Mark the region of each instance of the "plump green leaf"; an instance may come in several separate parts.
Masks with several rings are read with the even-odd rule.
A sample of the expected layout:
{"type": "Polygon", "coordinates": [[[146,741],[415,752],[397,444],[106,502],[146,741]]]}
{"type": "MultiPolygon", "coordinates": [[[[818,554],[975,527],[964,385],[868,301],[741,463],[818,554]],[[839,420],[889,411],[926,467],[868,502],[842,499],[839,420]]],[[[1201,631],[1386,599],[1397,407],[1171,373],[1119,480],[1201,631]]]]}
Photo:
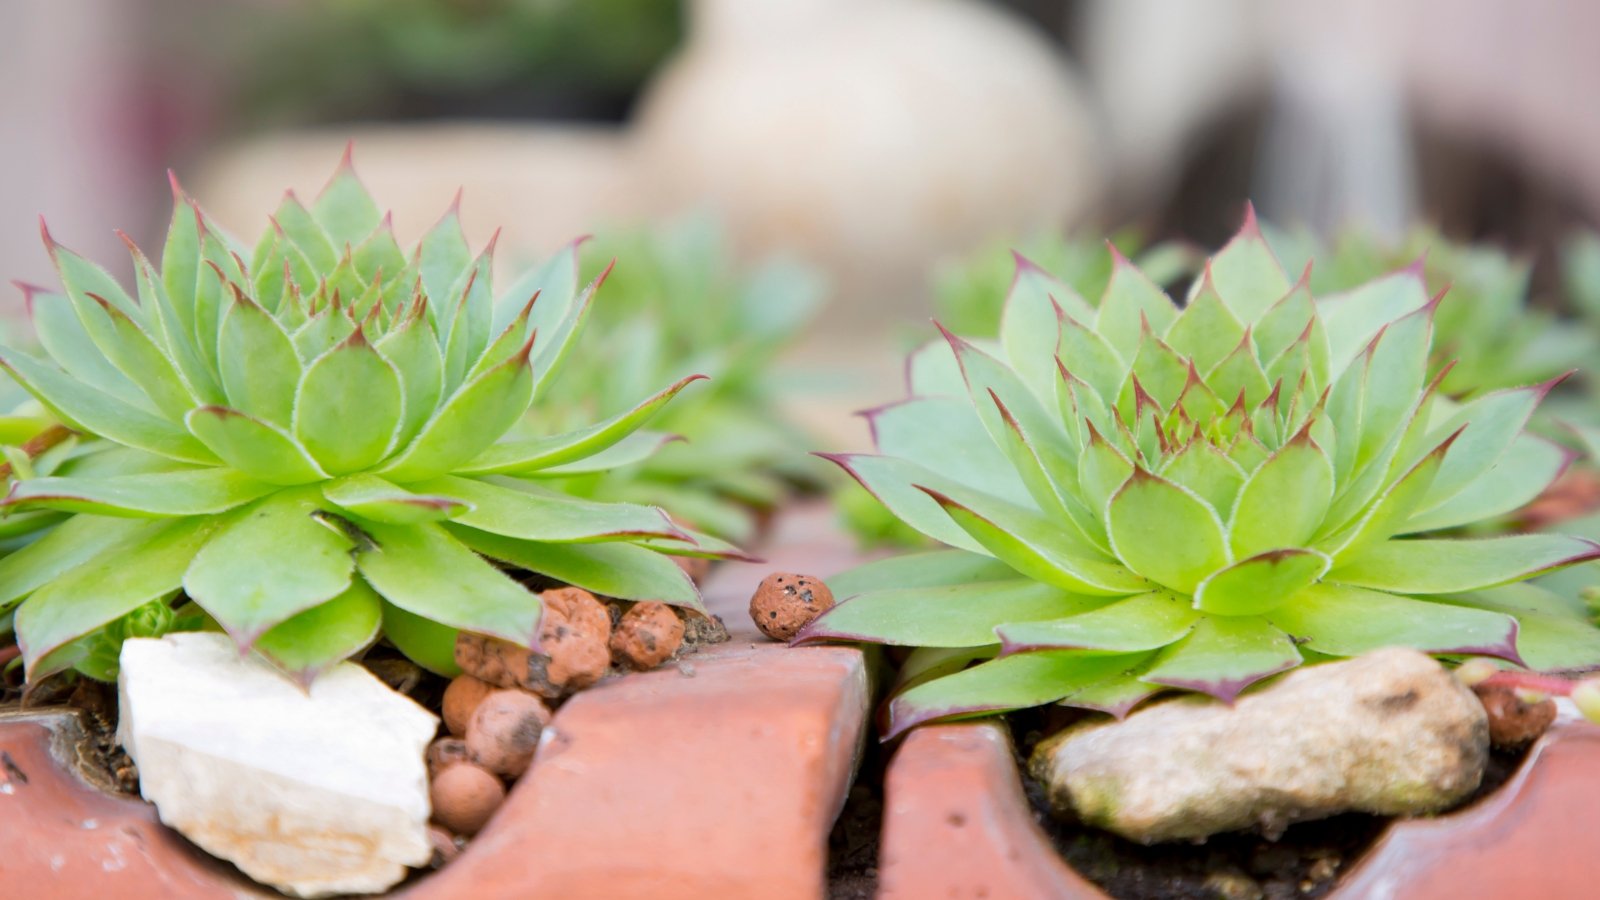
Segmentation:
{"type": "Polygon", "coordinates": [[[366,581],[391,603],[414,614],[451,627],[505,639],[524,646],[533,646],[541,607],[537,596],[468,549],[435,523],[419,523],[403,526],[364,521],[360,526],[371,535],[375,545],[357,550],[356,565],[366,581]]]}
{"type": "Polygon", "coordinates": [[[1355,656],[1387,646],[1406,646],[1432,653],[1457,653],[1495,656],[1516,661],[1517,621],[1504,614],[1419,600],[1366,589],[1335,584],[1320,584],[1309,587],[1296,596],[1295,602],[1281,606],[1267,615],[1272,624],[1305,643],[1308,649],[1339,656],[1355,656]]]}
{"type": "Polygon", "coordinates": [[[1015,580],[978,582],[937,587],[905,587],[871,591],[850,597],[814,620],[797,636],[797,642],[831,639],[920,647],[980,647],[996,642],[995,627],[1009,623],[1059,619],[1103,605],[1104,599],[1074,595],[1031,580],[1015,580]]]}
{"type": "Polygon", "coordinates": [[[489,476],[484,480],[447,476],[408,484],[406,488],[422,493],[458,498],[469,506],[454,518],[460,524],[484,531],[530,541],[563,543],[614,540],[641,537],[679,537],[683,535],[660,509],[624,503],[603,503],[584,500],[504,476],[489,476]]]}
{"type": "Polygon", "coordinates": [[[940,542],[962,550],[988,555],[982,545],[951,520],[936,501],[916,486],[936,486],[943,480],[933,472],[911,462],[891,457],[862,454],[818,454],[837,464],[857,481],[900,520],[912,528],[940,542]]]}
{"type": "Polygon", "coordinates": [[[411,443],[379,471],[390,479],[402,484],[448,473],[481,453],[511,427],[527,410],[532,399],[533,381],[526,357],[518,357],[489,370],[466,384],[441,406],[411,443]]]}
{"type": "Polygon", "coordinates": [[[183,574],[198,550],[219,524],[210,517],[172,519],[142,536],[142,540],[130,545],[127,553],[103,553],[67,571],[32,593],[16,611],[15,628],[30,671],[37,661],[58,648],[151,601],[179,590],[183,574]]]}
{"type": "Polygon", "coordinates": [[[1559,445],[1532,433],[1522,433],[1489,471],[1440,504],[1425,512],[1413,512],[1395,533],[1418,533],[1443,529],[1486,520],[1512,512],[1537,498],[1561,473],[1571,461],[1572,455],[1559,445]]]}
{"type": "Polygon", "coordinates": [[[308,367],[298,385],[293,416],[296,438],[324,470],[336,475],[359,471],[379,462],[394,446],[402,419],[402,387],[400,373],[362,337],[359,329],[352,337],[321,356],[308,367]]]}
{"type": "Polygon", "coordinates": [[[1155,650],[1177,641],[1187,634],[1199,617],[1184,600],[1166,592],[1154,591],[1118,600],[1100,608],[1053,620],[1002,624],[997,630],[1007,654],[1042,649],[1071,649],[1116,652],[1155,650]]]}
{"type": "Polygon", "coordinates": [[[1241,489],[1229,528],[1230,545],[1236,557],[1249,557],[1270,549],[1300,546],[1309,540],[1322,524],[1331,502],[1334,489],[1333,464],[1304,431],[1303,436],[1284,445],[1254,472],[1241,489]]]}
{"type": "Polygon", "coordinates": [[[1058,311],[1087,321],[1095,312],[1070,286],[1056,279],[1020,255],[1016,255],[1016,272],[1005,303],[1000,325],[1000,340],[1006,357],[1029,385],[1045,388],[1052,382],[1060,326],[1058,311]]]}
{"type": "Polygon", "coordinates": [[[429,671],[447,678],[452,678],[462,673],[453,656],[460,630],[412,613],[392,603],[384,602],[382,606],[382,624],[385,637],[407,657],[429,671]]]}
{"type": "Polygon", "coordinates": [[[382,619],[383,605],[380,597],[358,577],[341,593],[332,599],[297,614],[271,628],[255,641],[254,649],[282,668],[297,676],[304,684],[335,664],[358,653],[377,639],[382,619]]]}
{"type": "Polygon", "coordinates": [[[1049,521],[1025,510],[1005,508],[997,502],[987,504],[980,510],[971,503],[983,495],[969,494],[958,499],[930,488],[923,488],[953,521],[993,555],[1023,574],[1071,592],[1102,596],[1118,596],[1146,589],[1148,585],[1143,579],[1122,565],[1084,554],[1084,548],[1069,537],[1067,532],[1052,527],[1049,521]]]}
{"type": "Polygon", "coordinates": [[[62,421],[78,430],[105,437],[118,443],[187,462],[216,463],[216,459],[200,442],[177,425],[78,381],[56,368],[14,350],[0,355],[0,365],[62,421]]]}
{"type": "Polygon", "coordinates": [[[234,301],[222,320],[218,348],[218,363],[222,386],[231,406],[260,419],[282,426],[290,424],[295,398],[295,388],[301,377],[301,362],[294,343],[276,320],[264,309],[235,291],[234,301]]]}
{"type": "MultiPolygon", "coordinates": [[[[647,431],[636,431],[614,444],[589,456],[570,462],[532,471],[511,473],[524,478],[557,479],[607,472],[641,463],[654,458],[667,446],[683,439],[679,436],[647,431]]],[[[748,501],[759,505],[772,506],[787,496],[787,488],[780,483],[774,491],[757,491],[759,497],[748,501]]],[[[724,482],[729,493],[741,492],[745,485],[759,483],[760,473],[751,473],[751,481],[735,481],[735,473],[729,472],[724,482]]],[[[666,466],[652,467],[654,472],[666,473],[666,466]]],[[[746,491],[738,499],[749,499],[751,495],[746,491]]]]}
{"type": "MultiPolygon", "coordinates": [[[[1105,338],[1123,359],[1130,360],[1135,356],[1145,321],[1154,333],[1164,335],[1179,312],[1170,298],[1138,268],[1113,249],[1113,270],[1105,291],[1100,300],[1094,330],[1105,338]]],[[[1063,355],[1063,359],[1072,369],[1072,360],[1063,355]]]]}
{"type": "Polygon", "coordinates": [[[1244,321],[1255,321],[1273,304],[1289,292],[1291,285],[1262,235],[1251,210],[1237,235],[1209,262],[1206,277],[1213,282],[1232,310],[1244,321]]]}
{"type": "Polygon", "coordinates": [[[866,412],[879,453],[912,462],[957,482],[1016,503],[1031,504],[1028,491],[1008,462],[1005,455],[988,436],[969,399],[946,397],[919,397],[866,412]]]}
{"type": "Polygon", "coordinates": [[[24,287],[26,305],[40,346],[69,375],[86,386],[108,394],[123,402],[141,410],[151,410],[152,406],[138,386],[113,364],[90,335],[68,298],[63,294],[24,287]]]}
{"type": "Polygon", "coordinates": [[[1301,657],[1289,636],[1264,620],[1252,617],[1208,617],[1197,620],[1192,632],[1178,643],[1161,652],[1141,678],[1147,682],[1209,694],[1229,703],[1247,687],[1264,678],[1300,665],[1301,657]]]}
{"type": "Polygon", "coordinates": [[[1405,594],[1436,594],[1464,592],[1523,580],[1540,573],[1600,557],[1600,545],[1586,539],[1550,534],[1525,534],[1476,539],[1426,539],[1392,540],[1372,545],[1344,559],[1329,575],[1331,581],[1405,594]]]}
{"type": "Polygon", "coordinates": [[[83,513],[140,517],[198,516],[224,512],[272,492],[274,487],[229,469],[201,468],[180,471],[105,477],[44,477],[14,483],[2,506],[8,507],[57,509],[83,513]]]}
{"type": "Polygon", "coordinates": [[[295,440],[280,428],[253,418],[239,411],[219,406],[207,406],[194,409],[185,418],[186,426],[207,448],[231,467],[257,480],[276,485],[297,485],[325,479],[327,475],[295,440]]]}
{"type": "Polygon", "coordinates": [[[584,459],[615,445],[644,425],[686,386],[706,376],[692,375],[682,379],[627,411],[590,427],[544,438],[504,441],[489,448],[473,460],[457,468],[458,474],[526,473],[584,459]]]}
{"type": "Polygon", "coordinates": [[[318,520],[320,494],[314,487],[279,491],[237,511],[198,552],[183,578],[185,592],[220,624],[241,647],[249,647],[266,631],[305,611],[333,599],[349,588],[353,564],[349,537],[318,520]]]}
{"type": "Polygon", "coordinates": [[[1163,339],[1177,353],[1192,360],[1201,371],[1208,371],[1220,363],[1245,336],[1245,327],[1227,307],[1213,285],[1204,282],[1199,291],[1165,333],[1163,339]]]}
{"type": "Polygon", "coordinates": [[[1073,651],[1039,651],[1006,656],[924,683],[900,694],[890,702],[886,739],[894,737],[915,726],[936,720],[949,720],[1051,703],[1132,666],[1143,657],[1139,654],[1093,656],[1073,651]]]}
{"type": "Polygon", "coordinates": [[[1241,561],[1214,573],[1201,582],[1194,593],[1194,607],[1204,612],[1222,616],[1251,616],[1263,614],[1291,600],[1298,592],[1319,579],[1328,572],[1331,560],[1317,551],[1291,548],[1268,551],[1241,561]]]}
{"type": "Polygon", "coordinates": [[[1111,500],[1107,510],[1108,534],[1118,557],[1133,571],[1160,584],[1190,594],[1204,577],[1230,563],[1227,538],[1216,512],[1195,494],[1139,469],[1111,500]]]}
{"type": "Polygon", "coordinates": [[[311,210],[316,221],[327,233],[335,247],[357,244],[381,223],[382,213],[355,173],[349,148],[337,171],[315,200],[311,210]]]}
{"type": "Polygon", "coordinates": [[[102,555],[122,557],[135,547],[144,545],[165,523],[152,521],[80,514],[72,517],[59,526],[44,533],[40,538],[0,560],[0,609],[7,609],[18,600],[67,572],[74,570],[102,555]]]}
{"type": "Polygon", "coordinates": [[[1538,585],[1523,583],[1439,598],[1445,602],[1514,615],[1518,623],[1517,653],[1527,667],[1536,671],[1585,671],[1600,666],[1600,630],[1593,627],[1581,602],[1551,592],[1538,585]]]}
{"type": "Polygon", "coordinates": [[[369,474],[357,474],[334,480],[324,486],[322,493],[328,501],[360,518],[400,525],[431,521],[439,521],[459,515],[470,508],[470,504],[460,498],[439,494],[416,493],[369,474]]]}
{"type": "Polygon", "coordinates": [[[520,540],[447,523],[448,531],[466,545],[484,555],[604,596],[630,600],[655,600],[672,605],[699,610],[704,608],[698,590],[684,571],[667,556],[645,548],[622,542],[575,544],[548,544],[520,540]]]}

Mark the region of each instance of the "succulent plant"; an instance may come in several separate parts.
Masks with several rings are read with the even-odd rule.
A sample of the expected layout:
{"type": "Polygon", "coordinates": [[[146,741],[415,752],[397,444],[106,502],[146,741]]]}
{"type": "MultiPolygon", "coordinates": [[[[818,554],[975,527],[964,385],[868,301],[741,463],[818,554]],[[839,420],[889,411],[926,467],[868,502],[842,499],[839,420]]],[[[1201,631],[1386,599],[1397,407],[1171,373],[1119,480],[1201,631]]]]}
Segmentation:
{"type": "MultiPolygon", "coordinates": [[[[1112,263],[1103,241],[1067,236],[1057,232],[1040,232],[1017,241],[995,240],[966,256],[946,263],[935,273],[934,302],[937,317],[949,330],[970,338],[989,338],[997,335],[1007,295],[1020,257],[1073,288],[1077,295],[1092,300],[1101,296],[1112,273],[1112,263]]],[[[1129,228],[1112,237],[1109,242],[1122,254],[1136,259],[1140,269],[1158,285],[1167,285],[1193,269],[1190,251],[1180,244],[1168,242],[1149,246],[1139,233],[1129,228]]]]}
{"type": "Polygon", "coordinates": [[[774,258],[747,269],[738,268],[727,253],[721,228],[710,216],[690,216],[656,227],[601,232],[584,255],[586,269],[594,271],[614,256],[619,262],[607,282],[607,303],[595,313],[566,376],[534,416],[556,427],[635,398],[645,386],[699,371],[712,376],[709,384],[667,407],[651,425],[686,440],[667,444],[635,466],[571,480],[567,489],[587,496],[664,505],[680,517],[726,540],[745,541],[754,532],[754,510],[776,506],[798,485],[817,479],[814,461],[801,451],[811,442],[780,415],[781,393],[772,360],[797,339],[825,295],[821,277],[797,262],[774,258]]]}
{"type": "Polygon", "coordinates": [[[1482,654],[1554,669],[1600,664],[1600,634],[1560,600],[1516,581],[1600,555],[1600,543],[1552,534],[1462,540],[1417,536],[1503,513],[1530,500],[1563,469],[1566,453],[1522,428],[1551,382],[1491,392],[1463,405],[1450,400],[1428,374],[1428,352],[1440,296],[1429,299],[1419,274],[1406,272],[1356,288],[1335,304],[1318,304],[1303,277],[1291,283],[1249,216],[1239,234],[1209,262],[1181,308],[1120,255],[1097,306],[1032,267],[1019,269],[996,344],[985,347],[952,335],[915,353],[908,366],[911,398],[870,412],[879,455],[830,455],[901,519],[949,548],[872,563],[829,581],[840,604],[811,623],[796,641],[857,640],[914,647],[888,709],[891,736],[918,723],[1057,702],[1121,714],[1160,690],[1181,689],[1230,700],[1254,682],[1305,663],[1398,644],[1440,654],[1482,654]]]}
{"type": "Polygon", "coordinates": [[[1315,260],[1309,285],[1316,296],[1334,302],[1339,294],[1405,269],[1419,272],[1433,293],[1448,288],[1450,300],[1437,310],[1432,364],[1435,372],[1453,364],[1440,389],[1451,397],[1470,396],[1492,390],[1547,380],[1583,364],[1600,346],[1591,330],[1562,326],[1553,314],[1529,304],[1530,264],[1493,245],[1454,242],[1432,229],[1416,229],[1400,241],[1386,241],[1363,231],[1349,231],[1327,248],[1306,232],[1268,228],[1263,231],[1288,270],[1294,271],[1315,260]]]}
{"type": "Polygon", "coordinates": [[[310,207],[287,193],[254,250],[243,249],[210,223],[174,183],[175,209],[158,269],[130,242],[138,288],[131,294],[102,269],[44,236],[63,288],[31,296],[32,316],[48,359],[0,348],[0,364],[69,428],[95,438],[48,474],[16,479],[2,505],[12,515],[41,509],[69,516],[38,539],[0,562],[0,613],[10,608],[31,679],[72,666],[106,678],[106,634],[149,633],[165,620],[147,605],[193,604],[237,641],[307,678],[384,636],[413,659],[434,670],[450,672],[458,629],[535,645],[540,596],[505,570],[520,569],[609,596],[697,606],[697,589],[667,554],[722,554],[653,507],[582,500],[549,487],[550,480],[606,467],[642,424],[697,376],[689,376],[604,421],[557,433],[535,433],[522,420],[556,374],[584,322],[602,277],[579,289],[575,244],[495,297],[491,284],[492,247],[472,255],[454,206],[408,254],[354,173],[348,156],[310,207]]]}

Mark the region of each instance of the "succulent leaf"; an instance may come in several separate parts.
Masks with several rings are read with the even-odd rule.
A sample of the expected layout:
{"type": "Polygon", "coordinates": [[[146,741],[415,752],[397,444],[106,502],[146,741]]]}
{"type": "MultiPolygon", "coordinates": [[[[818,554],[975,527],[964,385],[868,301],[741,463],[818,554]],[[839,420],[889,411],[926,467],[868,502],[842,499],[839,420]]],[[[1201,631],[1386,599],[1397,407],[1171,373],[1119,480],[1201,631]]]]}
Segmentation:
{"type": "Polygon", "coordinates": [[[1203,269],[1180,306],[1114,252],[1097,310],[1020,258],[996,347],[944,333],[946,349],[922,347],[907,366],[913,398],[869,413],[880,455],[830,455],[903,522],[953,549],[865,567],[832,580],[843,601],[809,625],[799,640],[857,640],[916,647],[927,665],[901,683],[891,704],[891,733],[924,721],[1057,701],[1122,714],[1162,689],[1197,691],[1228,701],[1261,679],[1301,664],[1397,644],[1440,654],[1479,653],[1519,662],[1519,652],[1568,665],[1600,666],[1600,631],[1567,611],[1506,607],[1507,585],[1600,556],[1600,543],[1548,535],[1466,540],[1417,536],[1504,514],[1551,483],[1568,461],[1563,451],[1523,430],[1552,383],[1507,387],[1458,402],[1444,391],[1452,370],[1429,361],[1448,299],[1429,295],[1417,270],[1401,271],[1329,299],[1316,297],[1313,268],[1290,281],[1251,215],[1238,234],[1203,269]],[[964,669],[999,640],[999,658],[964,669]]]}

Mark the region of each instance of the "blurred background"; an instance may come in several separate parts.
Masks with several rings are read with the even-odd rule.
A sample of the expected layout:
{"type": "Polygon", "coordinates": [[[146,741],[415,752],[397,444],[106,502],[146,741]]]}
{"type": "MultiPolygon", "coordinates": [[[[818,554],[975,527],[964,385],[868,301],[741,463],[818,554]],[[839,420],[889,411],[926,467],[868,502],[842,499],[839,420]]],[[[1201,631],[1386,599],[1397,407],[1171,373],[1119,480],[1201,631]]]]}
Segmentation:
{"type": "MultiPolygon", "coordinates": [[[[944,262],[985,244],[1053,230],[1094,235],[1135,226],[1147,240],[1179,239],[1214,248],[1236,227],[1247,197],[1269,221],[1325,234],[1348,224],[1398,238],[1412,222],[1430,222],[1452,237],[1492,240],[1529,258],[1539,285],[1565,233],[1600,214],[1600,4],[1578,0],[1270,0],[314,0],[0,0],[0,274],[32,282],[51,278],[35,215],[46,212],[57,239],[102,261],[124,258],[113,227],[153,246],[170,210],[163,169],[170,168],[224,226],[253,237],[287,185],[313,195],[352,138],[362,178],[394,211],[401,240],[418,235],[463,187],[468,233],[480,242],[502,225],[502,266],[539,258],[577,234],[708,210],[724,221],[733,252],[747,259],[778,251],[816,264],[832,286],[827,304],[792,357],[803,370],[849,382],[849,407],[894,393],[891,337],[928,317],[930,284],[944,262]]],[[[20,315],[20,293],[3,308],[20,315]]]]}

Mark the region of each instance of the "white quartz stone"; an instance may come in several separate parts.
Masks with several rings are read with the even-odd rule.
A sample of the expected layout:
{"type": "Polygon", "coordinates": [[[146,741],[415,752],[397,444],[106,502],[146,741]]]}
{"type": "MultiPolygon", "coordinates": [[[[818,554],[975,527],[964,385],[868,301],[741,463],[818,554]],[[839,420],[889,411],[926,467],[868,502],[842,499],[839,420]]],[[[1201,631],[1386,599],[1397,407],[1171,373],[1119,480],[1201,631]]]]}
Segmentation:
{"type": "Polygon", "coordinates": [[[181,632],[158,639],[129,639],[121,652],[119,740],[138,765],[142,795],[157,806],[161,820],[209,852],[233,863],[249,876],[297,897],[384,891],[431,857],[425,826],[430,812],[424,752],[437,727],[437,718],[356,665],[343,662],[323,674],[307,689],[256,655],[242,656],[226,635],[181,632]]]}

